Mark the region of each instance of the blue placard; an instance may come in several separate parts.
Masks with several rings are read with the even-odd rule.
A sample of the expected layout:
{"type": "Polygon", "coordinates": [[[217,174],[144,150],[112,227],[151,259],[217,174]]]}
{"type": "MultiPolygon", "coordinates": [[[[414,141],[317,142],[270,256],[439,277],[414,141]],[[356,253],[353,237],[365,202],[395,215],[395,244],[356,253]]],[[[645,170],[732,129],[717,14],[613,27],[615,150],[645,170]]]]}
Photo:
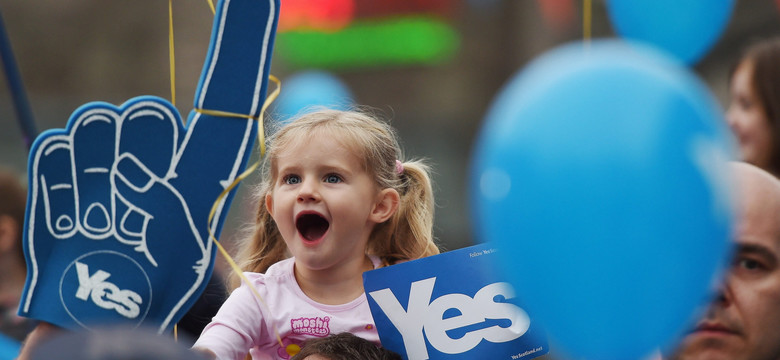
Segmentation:
{"type": "Polygon", "coordinates": [[[516,297],[516,291],[494,267],[496,249],[488,244],[482,244],[363,273],[364,286],[375,323],[383,346],[402,355],[406,359],[488,359],[525,360],[546,354],[549,350],[546,335],[540,324],[529,317],[516,297]]]}
{"type": "Polygon", "coordinates": [[[72,114],[65,129],[52,129],[41,134],[33,144],[29,161],[29,188],[24,237],[24,249],[28,266],[27,278],[18,314],[69,328],[93,328],[108,323],[153,327],[163,332],[171,329],[197,299],[207,284],[213,268],[215,249],[210,239],[209,228],[218,237],[234,192],[228,194],[215,206],[211,224],[208,217],[218,197],[239,175],[249,159],[257,133],[257,122],[265,97],[280,0],[221,0],[216,9],[210,45],[186,127],[177,109],[165,99],[149,96],[133,98],[120,106],[99,102],[86,103],[72,114]]]}

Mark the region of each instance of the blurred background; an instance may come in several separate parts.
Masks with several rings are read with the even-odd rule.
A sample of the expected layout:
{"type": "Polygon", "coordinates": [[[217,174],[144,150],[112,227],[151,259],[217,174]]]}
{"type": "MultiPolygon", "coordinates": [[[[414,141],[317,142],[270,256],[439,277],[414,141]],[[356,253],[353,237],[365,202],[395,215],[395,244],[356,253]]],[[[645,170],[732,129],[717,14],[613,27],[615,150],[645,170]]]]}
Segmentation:
{"type": "MultiPolygon", "coordinates": [[[[433,166],[437,206],[435,236],[446,251],[473,244],[469,200],[469,165],[472,143],[492,100],[509,78],[535,57],[560,44],[583,39],[583,0],[282,0],[280,26],[272,62],[272,73],[281,79],[285,95],[292,96],[295,88],[343,93],[359,104],[375,108],[398,129],[408,158],[426,158],[433,166]]],[[[90,101],[104,101],[118,105],[137,95],[155,95],[171,100],[167,1],[69,0],[0,0],[0,8],[38,130],[64,127],[70,114],[79,106],[90,101]]],[[[728,104],[727,82],[730,69],[743,48],[754,41],[780,34],[780,1],[766,0],[737,0],[729,25],[715,46],[693,69],[709,87],[725,109],[728,104]]],[[[185,117],[189,112],[211,33],[212,13],[206,0],[173,1],[175,52],[176,106],[185,117]]],[[[0,86],[0,166],[15,170],[26,178],[27,150],[12,102],[6,78],[0,86]]],[[[237,230],[250,222],[256,205],[249,200],[244,185],[234,202],[221,239],[228,244],[238,235],[237,230]]],[[[591,30],[593,39],[614,37],[603,0],[593,0],[591,30]]],[[[275,117],[284,116],[284,109],[274,108],[275,117]]]]}

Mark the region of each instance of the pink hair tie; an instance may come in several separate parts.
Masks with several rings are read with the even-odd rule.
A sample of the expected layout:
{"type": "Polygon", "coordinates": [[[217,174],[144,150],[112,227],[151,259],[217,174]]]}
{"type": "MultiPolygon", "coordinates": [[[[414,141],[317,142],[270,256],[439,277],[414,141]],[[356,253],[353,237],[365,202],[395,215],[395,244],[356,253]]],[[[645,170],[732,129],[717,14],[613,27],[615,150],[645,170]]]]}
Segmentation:
{"type": "Polygon", "coordinates": [[[401,174],[404,172],[404,168],[403,164],[399,160],[395,160],[395,167],[397,174],[401,174]]]}

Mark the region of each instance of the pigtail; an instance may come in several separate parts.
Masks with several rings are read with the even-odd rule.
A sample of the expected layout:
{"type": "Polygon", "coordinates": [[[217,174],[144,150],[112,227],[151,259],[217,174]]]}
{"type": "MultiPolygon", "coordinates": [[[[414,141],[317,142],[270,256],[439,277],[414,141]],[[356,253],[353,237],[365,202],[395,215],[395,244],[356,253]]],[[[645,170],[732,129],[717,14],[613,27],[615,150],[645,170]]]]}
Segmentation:
{"type": "Polygon", "coordinates": [[[428,166],[420,161],[402,162],[402,171],[398,176],[400,181],[397,190],[400,196],[399,208],[390,220],[377,226],[374,231],[373,241],[370,245],[370,252],[376,254],[381,258],[384,265],[390,265],[400,261],[411,260],[438,254],[440,251],[433,238],[433,225],[435,204],[428,166]]]}

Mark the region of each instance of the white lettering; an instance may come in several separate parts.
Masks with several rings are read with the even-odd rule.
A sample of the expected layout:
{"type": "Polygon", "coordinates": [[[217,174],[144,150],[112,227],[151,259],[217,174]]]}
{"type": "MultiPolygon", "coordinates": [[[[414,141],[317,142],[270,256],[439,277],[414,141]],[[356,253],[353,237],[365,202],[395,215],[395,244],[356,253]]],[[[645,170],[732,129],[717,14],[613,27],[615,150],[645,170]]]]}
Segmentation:
{"type": "Polygon", "coordinates": [[[530,325],[530,319],[525,311],[513,304],[505,302],[497,302],[496,298],[500,296],[506,300],[514,298],[515,294],[509,283],[493,283],[482,288],[473,297],[463,294],[451,294],[443,295],[431,301],[436,277],[413,282],[411,285],[408,304],[406,312],[390,289],[383,289],[369,293],[402,335],[408,358],[412,359],[429,359],[425,341],[426,336],[432,347],[443,353],[450,354],[458,354],[466,352],[477,346],[483,339],[495,343],[507,342],[516,339],[526,333],[530,325]],[[483,323],[488,319],[496,320],[507,319],[511,324],[507,327],[495,325],[468,332],[460,338],[453,339],[446,332],[469,326],[483,323]],[[455,315],[444,318],[444,314],[449,310],[455,315]]]}
{"type": "Polygon", "coordinates": [[[118,306],[114,307],[119,314],[129,318],[136,318],[140,313],[140,304],[142,303],[142,299],[140,295],[130,290],[120,290],[118,296],[114,300],[125,307],[118,306]]]}
{"type": "Polygon", "coordinates": [[[110,274],[102,270],[98,270],[93,276],[89,277],[89,270],[87,265],[82,263],[76,262],[76,268],[79,282],[79,286],[77,290],[76,297],[82,300],[87,300],[92,289],[110,277],[110,274]]]}
{"type": "Polygon", "coordinates": [[[424,315],[427,309],[432,293],[436,278],[435,277],[411,283],[411,287],[407,311],[404,311],[397,299],[390,289],[383,289],[369,293],[372,297],[383,310],[390,320],[396,327],[402,336],[409,359],[428,359],[428,354],[425,343],[423,332],[424,315]]]}
{"type": "Polygon", "coordinates": [[[447,334],[448,331],[483,322],[485,317],[480,316],[480,309],[474,306],[476,305],[472,298],[463,294],[450,294],[439,297],[430,304],[425,317],[425,333],[429,341],[433,347],[447,354],[458,354],[469,350],[477,346],[483,337],[476,331],[469,332],[459,339],[452,339],[447,334]],[[461,315],[450,317],[446,319],[443,318],[444,312],[450,309],[456,309],[460,311],[461,315]]]}
{"type": "Polygon", "coordinates": [[[112,275],[102,270],[98,270],[90,277],[88,265],[82,263],[76,262],[76,268],[79,282],[79,286],[75,294],[76,298],[86,301],[90,298],[94,304],[104,309],[117,311],[120,315],[131,319],[137,317],[140,313],[140,306],[142,299],[140,295],[130,290],[120,290],[115,284],[105,281],[112,275]]]}
{"type": "Polygon", "coordinates": [[[526,333],[530,326],[530,319],[525,311],[513,304],[504,302],[494,302],[496,296],[502,296],[507,300],[515,297],[514,290],[510,284],[506,283],[494,283],[484,287],[475,294],[474,301],[478,308],[482,308],[482,315],[487,319],[509,319],[511,323],[509,327],[505,328],[496,325],[479,330],[485,340],[495,343],[507,342],[516,339],[526,333]]]}

